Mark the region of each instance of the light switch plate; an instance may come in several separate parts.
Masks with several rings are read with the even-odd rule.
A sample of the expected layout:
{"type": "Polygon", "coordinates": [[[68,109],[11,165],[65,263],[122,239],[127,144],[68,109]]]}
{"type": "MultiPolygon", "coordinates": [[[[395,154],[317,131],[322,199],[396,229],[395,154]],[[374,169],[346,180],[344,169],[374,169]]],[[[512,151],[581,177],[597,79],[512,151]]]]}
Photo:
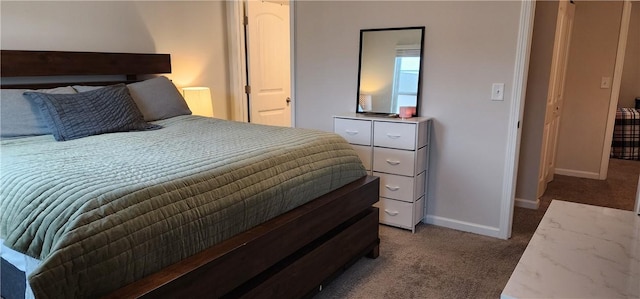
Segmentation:
{"type": "Polygon", "coordinates": [[[602,77],[601,80],[601,84],[600,88],[603,89],[607,89],[611,87],[611,77],[602,77]]]}
{"type": "Polygon", "coordinates": [[[496,101],[503,101],[504,97],[503,92],[504,94],[504,83],[493,83],[492,88],[491,100],[496,101]]]}

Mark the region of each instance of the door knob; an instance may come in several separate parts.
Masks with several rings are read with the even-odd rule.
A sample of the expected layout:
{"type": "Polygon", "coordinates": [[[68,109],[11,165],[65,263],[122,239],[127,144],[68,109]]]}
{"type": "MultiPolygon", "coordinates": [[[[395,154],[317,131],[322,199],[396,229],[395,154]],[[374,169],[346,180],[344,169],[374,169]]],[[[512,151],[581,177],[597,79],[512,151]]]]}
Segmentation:
{"type": "Polygon", "coordinates": [[[285,101],[286,101],[287,105],[289,105],[291,101],[291,98],[289,97],[287,97],[285,101]]]}

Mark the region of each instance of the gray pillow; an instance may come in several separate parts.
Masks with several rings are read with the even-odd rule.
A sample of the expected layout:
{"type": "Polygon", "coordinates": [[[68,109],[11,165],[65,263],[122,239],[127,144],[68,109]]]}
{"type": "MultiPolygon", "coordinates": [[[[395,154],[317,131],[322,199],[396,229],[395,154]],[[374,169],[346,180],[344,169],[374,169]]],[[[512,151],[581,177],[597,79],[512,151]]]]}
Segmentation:
{"type": "MultiPolygon", "coordinates": [[[[146,121],[152,121],[170,118],[175,116],[192,114],[185,100],[172,82],[164,76],[160,76],[155,78],[127,85],[130,93],[136,104],[142,113],[146,121]]],[[[89,86],[77,85],[72,87],[79,92],[95,90],[101,88],[100,86],[89,86]]]]}
{"type": "Polygon", "coordinates": [[[73,94],[77,92],[70,86],[51,89],[30,90],[22,89],[0,89],[0,138],[10,138],[32,136],[51,134],[51,132],[48,128],[46,123],[39,113],[38,108],[24,97],[23,93],[27,91],[35,91],[44,93],[61,94],[73,94]]]}
{"type": "Polygon", "coordinates": [[[172,82],[164,76],[160,76],[152,79],[130,84],[128,86],[130,93],[143,115],[146,121],[151,121],[165,119],[181,115],[190,115],[191,113],[185,100],[172,82]]]}
{"type": "Polygon", "coordinates": [[[91,86],[79,85],[75,85],[73,86],[72,86],[78,93],[83,92],[96,90],[105,87],[103,86],[91,86]]]}
{"type": "Polygon", "coordinates": [[[57,141],[70,140],[105,133],[159,129],[162,126],[146,123],[124,84],[120,84],[102,88],[97,90],[68,95],[62,94],[50,94],[35,92],[25,92],[24,95],[36,105],[38,106],[42,115],[57,141]]]}

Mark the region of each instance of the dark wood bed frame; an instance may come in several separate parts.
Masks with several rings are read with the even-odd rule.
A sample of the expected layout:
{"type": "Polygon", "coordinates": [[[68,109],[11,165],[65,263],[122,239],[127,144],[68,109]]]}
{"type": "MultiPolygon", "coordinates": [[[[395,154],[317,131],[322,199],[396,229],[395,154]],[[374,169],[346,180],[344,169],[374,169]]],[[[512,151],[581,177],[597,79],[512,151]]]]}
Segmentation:
{"type": "MultiPolygon", "coordinates": [[[[260,225],[140,280],[106,295],[107,298],[169,297],[196,298],[290,298],[309,297],[315,294],[328,282],[364,255],[375,259],[379,254],[378,211],[372,205],[379,200],[379,178],[366,176],[260,225]]],[[[122,80],[105,82],[81,82],[22,84],[2,84],[2,88],[44,88],[77,84],[99,85],[138,81],[140,75],[171,73],[170,54],[148,54],[1,50],[1,77],[74,76],[122,75],[122,80]]]]}

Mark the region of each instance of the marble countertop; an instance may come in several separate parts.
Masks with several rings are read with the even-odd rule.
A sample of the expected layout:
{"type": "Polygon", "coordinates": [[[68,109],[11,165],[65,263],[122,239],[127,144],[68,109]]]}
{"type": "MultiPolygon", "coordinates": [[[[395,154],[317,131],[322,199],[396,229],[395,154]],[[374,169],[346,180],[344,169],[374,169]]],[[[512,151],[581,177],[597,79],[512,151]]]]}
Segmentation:
{"type": "Polygon", "coordinates": [[[640,298],[640,217],[633,212],[555,200],[550,205],[501,295],[502,299],[513,298],[640,298]]]}

